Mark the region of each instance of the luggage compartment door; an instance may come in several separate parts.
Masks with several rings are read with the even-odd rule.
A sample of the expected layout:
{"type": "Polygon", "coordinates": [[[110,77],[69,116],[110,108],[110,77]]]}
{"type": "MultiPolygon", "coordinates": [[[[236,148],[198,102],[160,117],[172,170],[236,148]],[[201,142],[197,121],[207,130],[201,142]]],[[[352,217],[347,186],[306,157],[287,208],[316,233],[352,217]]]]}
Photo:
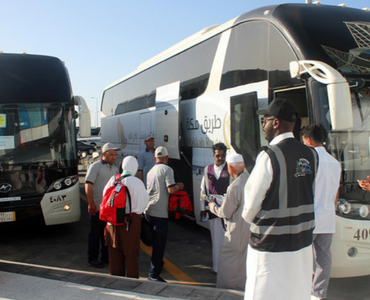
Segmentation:
{"type": "Polygon", "coordinates": [[[163,86],[156,88],[156,147],[163,146],[167,148],[170,158],[175,159],[180,159],[180,111],[180,83],[179,81],[163,86]]]}

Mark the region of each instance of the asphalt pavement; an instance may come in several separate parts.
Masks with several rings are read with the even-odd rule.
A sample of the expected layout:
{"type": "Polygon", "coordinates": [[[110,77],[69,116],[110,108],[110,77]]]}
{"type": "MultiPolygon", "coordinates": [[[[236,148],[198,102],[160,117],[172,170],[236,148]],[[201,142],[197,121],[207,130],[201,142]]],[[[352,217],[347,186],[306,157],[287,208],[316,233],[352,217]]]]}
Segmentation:
{"type": "MultiPolygon", "coordinates": [[[[46,227],[42,225],[25,223],[3,224],[0,228],[0,300],[68,299],[211,299],[223,300],[228,299],[243,299],[243,292],[230,290],[215,289],[216,275],[211,272],[211,247],[209,231],[188,220],[182,218],[178,221],[171,221],[169,237],[165,256],[166,262],[162,277],[166,279],[168,283],[151,282],[147,280],[150,261],[149,249],[142,247],[140,254],[140,279],[132,279],[109,275],[107,267],[100,269],[95,269],[86,265],[86,239],[89,226],[86,213],[87,208],[85,202],[81,201],[82,214],[80,222],[65,225],[46,227]]],[[[327,300],[370,300],[369,276],[354,278],[331,279],[328,294],[327,300]]],[[[81,190],[83,195],[83,176],[81,176],[81,190]]]]}

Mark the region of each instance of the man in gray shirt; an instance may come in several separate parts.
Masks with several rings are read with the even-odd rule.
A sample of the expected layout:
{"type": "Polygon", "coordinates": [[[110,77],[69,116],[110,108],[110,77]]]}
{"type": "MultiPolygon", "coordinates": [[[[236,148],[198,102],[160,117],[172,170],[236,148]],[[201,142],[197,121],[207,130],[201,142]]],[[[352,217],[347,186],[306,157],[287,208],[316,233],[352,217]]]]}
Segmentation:
{"type": "Polygon", "coordinates": [[[150,199],[146,211],[147,218],[154,226],[154,235],[153,248],[151,260],[151,266],[148,279],[152,281],[166,282],[160,276],[164,262],[163,261],[164,253],[167,239],[168,227],[169,195],[184,189],[183,183],[175,183],[173,169],[166,165],[168,158],[168,153],[165,147],[160,146],[155,151],[155,165],[149,172],[147,178],[147,189],[150,199]]]}
{"type": "Polygon", "coordinates": [[[90,224],[90,232],[88,238],[88,264],[93,267],[98,268],[104,268],[104,262],[108,263],[108,250],[105,246],[104,235],[104,229],[107,224],[99,219],[99,207],[102,200],[103,192],[105,186],[111,177],[119,173],[118,169],[114,164],[117,157],[117,151],[121,149],[110,143],[106,143],[102,148],[102,155],[101,159],[90,166],[85,177],[85,192],[88,203],[88,209],[90,224]],[[101,255],[101,260],[99,260],[99,251],[101,255]]]}

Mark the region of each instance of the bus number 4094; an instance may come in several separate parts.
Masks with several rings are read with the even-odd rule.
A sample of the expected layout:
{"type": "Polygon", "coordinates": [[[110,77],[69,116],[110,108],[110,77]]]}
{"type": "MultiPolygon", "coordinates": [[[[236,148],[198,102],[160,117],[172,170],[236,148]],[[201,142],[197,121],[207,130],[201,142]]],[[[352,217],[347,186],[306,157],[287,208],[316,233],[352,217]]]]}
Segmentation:
{"type": "Polygon", "coordinates": [[[359,241],[360,240],[368,240],[370,236],[370,229],[358,229],[355,233],[353,237],[355,239],[359,241]]]}

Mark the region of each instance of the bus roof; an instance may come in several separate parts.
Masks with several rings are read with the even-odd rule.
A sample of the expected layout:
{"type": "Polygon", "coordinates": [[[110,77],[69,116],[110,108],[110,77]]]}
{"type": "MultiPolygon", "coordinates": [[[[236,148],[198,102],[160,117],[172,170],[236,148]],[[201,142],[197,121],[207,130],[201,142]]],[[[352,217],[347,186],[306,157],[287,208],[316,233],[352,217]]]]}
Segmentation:
{"type": "MultiPolygon", "coordinates": [[[[340,22],[342,26],[346,26],[344,20],[370,22],[370,13],[366,11],[352,8],[347,8],[339,6],[320,5],[312,4],[281,4],[262,7],[243,14],[221,25],[216,25],[208,27],[198,32],[176,44],[141,64],[136,70],[106,87],[105,90],[109,89],[118,84],[154,66],[159,63],[168,59],[212,37],[237,25],[248,21],[259,20],[266,20],[273,24],[280,30],[285,33],[286,37],[292,44],[296,46],[295,50],[302,59],[315,59],[322,60],[334,65],[333,58],[328,62],[328,55],[322,47],[315,47],[322,44],[318,40],[314,48],[311,41],[318,37],[327,38],[327,34],[320,35],[320,30],[337,31],[337,27],[329,25],[335,22],[340,22]],[[307,26],[302,26],[302,23],[311,27],[312,31],[305,31],[307,26]],[[315,35],[314,30],[318,30],[315,35]]],[[[344,40],[338,40],[339,45],[344,40]]],[[[353,41],[349,46],[355,46],[353,41]]]]}
{"type": "Polygon", "coordinates": [[[25,103],[49,103],[72,102],[72,91],[67,70],[64,64],[59,58],[41,55],[19,54],[14,54],[0,53],[0,104],[25,103]]]}

